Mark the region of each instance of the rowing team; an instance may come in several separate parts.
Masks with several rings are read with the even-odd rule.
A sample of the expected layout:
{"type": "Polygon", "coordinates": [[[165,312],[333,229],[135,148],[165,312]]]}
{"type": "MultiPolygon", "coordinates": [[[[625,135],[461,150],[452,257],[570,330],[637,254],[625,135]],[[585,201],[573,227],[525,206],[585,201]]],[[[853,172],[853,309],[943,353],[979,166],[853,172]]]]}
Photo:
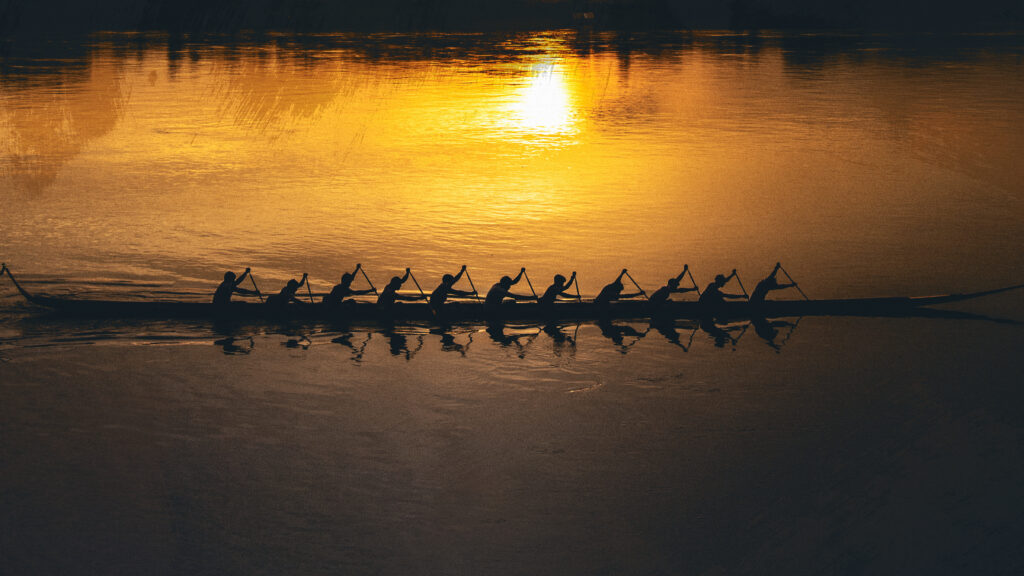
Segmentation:
{"type": "MultiPolygon", "coordinates": [[[[778,262],[771,273],[758,283],[751,294],[732,294],[721,291],[732,278],[739,280],[735,268],[728,277],[719,273],[701,294],[687,264],[679,275],[668,280],[666,284],[648,296],[624,268],[615,280],[604,287],[592,302],[602,307],[616,300],[645,296],[654,309],[668,302],[670,294],[697,291],[701,303],[712,308],[728,300],[747,300],[755,305],[763,303],[768,292],[798,286],[795,282],[780,284],[775,277],[780,270],[788,275],[778,262]],[[624,294],[623,276],[627,276],[640,292],[624,294]],[[691,287],[679,287],[687,273],[692,283],[691,287]]],[[[399,294],[398,290],[410,279],[411,271],[407,267],[404,276],[396,276],[378,293],[358,263],[353,272],[343,274],[340,281],[321,301],[328,306],[337,306],[355,301],[344,299],[357,295],[378,294],[377,305],[383,309],[389,309],[399,300],[411,301],[426,300],[434,311],[440,313],[448,297],[479,297],[475,288],[471,291],[458,290],[453,287],[466,272],[465,264],[456,275],[446,274],[428,298],[423,292],[415,296],[399,294]],[[363,290],[351,288],[357,273],[361,272],[371,288],[363,290]]],[[[496,310],[510,300],[534,300],[545,306],[553,305],[559,298],[580,299],[575,270],[567,281],[563,275],[555,275],[552,283],[541,296],[513,294],[510,287],[519,283],[527,272],[523,267],[515,278],[504,276],[490,288],[484,300],[484,306],[496,310]],[[575,283],[576,296],[568,294],[575,283]]],[[[251,273],[247,267],[240,277],[227,271],[213,298],[213,304],[229,304],[233,293],[261,295],[253,280],[254,291],[239,286],[251,273]]],[[[291,302],[309,305],[297,297],[298,290],[304,285],[308,286],[308,275],[304,273],[301,280],[290,280],[280,292],[267,298],[267,304],[274,306],[283,306],[291,302]]],[[[527,275],[526,279],[533,293],[533,288],[527,275]]]]}

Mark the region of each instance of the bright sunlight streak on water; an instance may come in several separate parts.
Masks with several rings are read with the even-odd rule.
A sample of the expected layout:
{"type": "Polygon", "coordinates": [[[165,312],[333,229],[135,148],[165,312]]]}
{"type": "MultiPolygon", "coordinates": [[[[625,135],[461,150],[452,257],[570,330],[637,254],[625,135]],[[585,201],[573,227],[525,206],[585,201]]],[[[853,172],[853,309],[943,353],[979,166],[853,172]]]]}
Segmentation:
{"type": "Polygon", "coordinates": [[[531,74],[524,85],[517,92],[511,107],[517,128],[543,135],[570,135],[575,132],[576,116],[573,107],[569,88],[562,68],[555,62],[545,61],[536,64],[532,67],[531,74]]]}

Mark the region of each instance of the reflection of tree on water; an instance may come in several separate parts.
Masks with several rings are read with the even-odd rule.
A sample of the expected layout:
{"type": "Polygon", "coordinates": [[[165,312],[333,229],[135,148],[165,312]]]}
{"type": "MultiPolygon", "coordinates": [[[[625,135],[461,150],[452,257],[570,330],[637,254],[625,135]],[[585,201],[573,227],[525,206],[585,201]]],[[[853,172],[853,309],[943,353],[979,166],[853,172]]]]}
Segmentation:
{"type": "Polygon", "coordinates": [[[122,117],[128,97],[123,88],[123,72],[119,65],[97,63],[98,56],[87,46],[70,47],[62,43],[48,49],[58,53],[38,52],[6,54],[0,57],[0,93],[5,101],[0,116],[0,180],[9,182],[2,187],[14,191],[40,192],[52,184],[63,167],[81,153],[89,143],[109,133],[122,117]],[[53,60],[62,62],[62,66],[53,66],[53,60]]]}

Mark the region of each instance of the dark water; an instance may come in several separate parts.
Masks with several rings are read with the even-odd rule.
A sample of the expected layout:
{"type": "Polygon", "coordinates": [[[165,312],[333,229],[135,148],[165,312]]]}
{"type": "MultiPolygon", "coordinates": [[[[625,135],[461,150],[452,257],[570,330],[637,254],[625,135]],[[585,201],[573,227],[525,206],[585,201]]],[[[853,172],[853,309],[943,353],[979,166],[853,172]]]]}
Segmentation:
{"type": "MultiPolygon", "coordinates": [[[[1022,417],[1024,294],[1011,292],[958,307],[978,318],[790,318],[772,338],[743,322],[718,327],[725,335],[685,322],[658,331],[643,322],[511,327],[406,325],[393,328],[68,320],[42,316],[24,306],[4,279],[0,289],[0,574],[735,574],[1019,573],[1024,569],[1022,417]]],[[[980,289],[1023,281],[1021,47],[1020,36],[637,35],[553,33],[497,35],[340,35],[178,42],[164,37],[107,35],[68,45],[19,45],[0,56],[0,254],[30,290],[82,296],[206,299],[223,271],[252,265],[265,292],[307,269],[320,292],[359,260],[376,283],[412,264],[425,288],[466,262],[480,289],[526,264],[536,285],[576,268],[590,295],[626,264],[644,287],[655,287],[688,261],[701,285],[736,266],[748,288],[780,259],[812,297],[920,294],[980,289]]]]}

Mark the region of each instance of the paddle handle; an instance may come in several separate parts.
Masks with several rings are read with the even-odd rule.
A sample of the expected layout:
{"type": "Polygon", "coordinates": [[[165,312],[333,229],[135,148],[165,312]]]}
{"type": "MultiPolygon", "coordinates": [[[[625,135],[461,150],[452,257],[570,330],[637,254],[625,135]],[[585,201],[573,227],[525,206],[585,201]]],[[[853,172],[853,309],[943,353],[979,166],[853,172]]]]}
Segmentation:
{"type": "Polygon", "coordinates": [[[694,278],[691,271],[687,268],[687,272],[695,289],[698,295],[698,297],[701,296],[701,292],[699,287],[694,278]]]}
{"type": "Polygon", "coordinates": [[[256,284],[252,273],[250,269],[249,276],[250,280],[253,286],[256,291],[261,303],[265,301],[261,293],[256,284]]]}
{"type": "Polygon", "coordinates": [[[807,296],[795,281],[784,267],[783,268],[780,262],[777,265],[779,269],[783,271],[783,272],[789,280],[805,299],[806,300],[811,300],[807,296]]]}
{"type": "Polygon", "coordinates": [[[645,298],[650,299],[648,295],[646,293],[638,284],[628,272],[628,271],[624,270],[625,275],[626,275],[641,293],[642,294],[643,294],[645,298]]]}
{"type": "Polygon", "coordinates": [[[410,270],[409,273],[410,277],[414,282],[414,283],[420,292],[422,297],[425,299],[427,298],[415,277],[410,270]]]}
{"type": "Polygon", "coordinates": [[[736,272],[734,271],[732,275],[736,280],[744,294],[744,296],[748,298],[749,300],[749,296],[740,278],[736,272]]]}
{"type": "Polygon", "coordinates": [[[475,297],[478,302],[480,301],[480,297],[478,292],[477,291],[469,273],[468,270],[465,270],[465,274],[470,284],[470,285],[473,290],[475,297]]]}
{"type": "Polygon", "coordinates": [[[379,293],[362,268],[360,263],[360,265],[357,265],[364,278],[367,282],[376,295],[379,296],[379,293]]]}
{"type": "Polygon", "coordinates": [[[531,290],[532,295],[533,294],[534,298],[537,298],[537,295],[528,276],[524,269],[523,274],[531,290]]]}

